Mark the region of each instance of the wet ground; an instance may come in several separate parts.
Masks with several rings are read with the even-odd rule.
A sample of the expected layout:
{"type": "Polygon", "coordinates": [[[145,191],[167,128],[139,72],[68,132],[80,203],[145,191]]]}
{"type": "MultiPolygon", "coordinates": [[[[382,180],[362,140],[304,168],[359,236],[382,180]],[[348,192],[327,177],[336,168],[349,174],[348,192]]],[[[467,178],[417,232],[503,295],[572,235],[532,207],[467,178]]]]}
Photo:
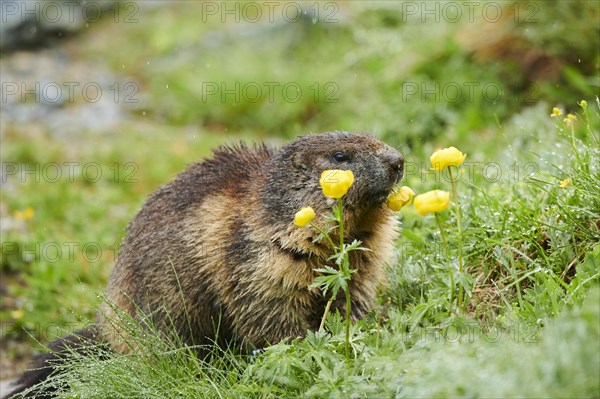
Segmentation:
{"type": "MultiPolygon", "coordinates": [[[[122,123],[128,120],[131,114],[131,106],[125,101],[115,101],[115,96],[127,95],[124,85],[132,79],[114,72],[100,61],[81,58],[78,48],[82,34],[95,34],[89,31],[57,40],[42,48],[4,52],[0,58],[0,80],[2,88],[2,106],[0,110],[0,137],[5,141],[7,134],[25,135],[34,137],[38,134],[47,134],[57,138],[74,137],[75,133],[83,131],[99,134],[116,129],[122,123]]],[[[3,336],[0,346],[0,398],[7,394],[9,382],[24,369],[32,354],[31,341],[3,336]]],[[[3,296],[2,307],[11,307],[11,298],[6,295],[8,285],[19,283],[17,275],[1,275],[0,280],[0,292],[3,296]]],[[[3,230],[14,227],[13,220],[3,206],[0,210],[0,222],[3,230]]],[[[2,178],[1,189],[5,192],[14,184],[11,180],[2,178]]]]}

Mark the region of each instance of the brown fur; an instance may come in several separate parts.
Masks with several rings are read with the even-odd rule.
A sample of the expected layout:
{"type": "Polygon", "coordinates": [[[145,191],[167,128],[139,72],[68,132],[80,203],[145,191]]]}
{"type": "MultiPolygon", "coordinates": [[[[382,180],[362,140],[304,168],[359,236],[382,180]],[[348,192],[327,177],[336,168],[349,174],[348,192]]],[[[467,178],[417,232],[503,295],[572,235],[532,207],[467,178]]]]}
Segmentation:
{"type": "MultiPolygon", "coordinates": [[[[384,283],[383,264],[390,259],[396,234],[396,217],[384,204],[389,192],[403,175],[403,159],[397,151],[368,135],[338,132],[302,137],[278,150],[263,147],[220,147],[212,158],[193,165],[151,195],[130,225],[107,289],[109,303],[102,309],[98,324],[51,344],[52,353],[38,356],[34,367],[20,378],[16,392],[22,392],[60,371],[50,361],[66,359],[70,350],[84,351],[90,339],[120,352],[131,351],[132,344],[119,327],[119,318],[123,313],[141,321],[149,316],[167,339],[174,331],[185,345],[209,345],[213,342],[228,344],[244,349],[263,346],[289,338],[302,337],[308,329],[317,329],[327,300],[318,290],[308,288],[316,276],[314,270],[326,264],[332,250],[324,243],[315,241],[317,234],[312,228],[292,225],[294,215],[302,206],[313,206],[318,216],[314,223],[327,227],[322,215],[329,213],[336,201],[323,196],[319,183],[320,172],[327,169],[353,170],[356,181],[344,198],[345,239],[349,242],[358,238],[371,252],[356,251],[351,253],[351,267],[357,270],[350,283],[353,320],[361,319],[373,307],[378,287],[384,283]],[[336,152],[345,152],[350,158],[339,163],[333,157],[336,152]]],[[[345,304],[341,293],[332,306],[344,312],[345,304]]],[[[40,397],[53,397],[52,387],[35,393],[40,397]]],[[[335,229],[332,238],[339,242],[335,229]]]]}
{"type": "MultiPolygon", "coordinates": [[[[397,151],[370,136],[337,132],[303,137],[277,151],[269,148],[223,147],[216,150],[213,158],[193,165],[151,196],[131,224],[108,287],[108,299],[135,317],[150,313],[159,327],[174,325],[185,343],[203,345],[215,340],[215,331],[219,326],[218,341],[260,347],[286,339],[303,336],[307,329],[317,329],[326,301],[318,290],[308,290],[315,277],[314,269],[326,264],[331,251],[324,243],[313,242],[317,235],[311,227],[300,228],[292,224],[294,213],[303,206],[312,206],[319,215],[329,213],[335,201],[324,197],[318,182],[321,172],[326,169],[352,169],[357,180],[344,200],[347,239],[361,239],[372,252],[354,252],[351,266],[358,270],[351,283],[353,319],[362,318],[373,306],[378,286],[384,282],[382,266],[389,259],[396,234],[396,218],[384,204],[389,191],[402,175],[402,158],[397,151]],[[331,157],[340,150],[350,154],[351,161],[337,162],[331,157]]],[[[113,344],[118,350],[127,351],[127,347],[114,340],[113,344]]],[[[113,318],[114,313],[107,307],[104,312],[113,318]]],[[[343,301],[335,301],[341,311],[344,307],[343,301]]],[[[105,330],[114,332],[102,318],[105,330]]],[[[315,223],[326,225],[319,217],[315,223]]]]}

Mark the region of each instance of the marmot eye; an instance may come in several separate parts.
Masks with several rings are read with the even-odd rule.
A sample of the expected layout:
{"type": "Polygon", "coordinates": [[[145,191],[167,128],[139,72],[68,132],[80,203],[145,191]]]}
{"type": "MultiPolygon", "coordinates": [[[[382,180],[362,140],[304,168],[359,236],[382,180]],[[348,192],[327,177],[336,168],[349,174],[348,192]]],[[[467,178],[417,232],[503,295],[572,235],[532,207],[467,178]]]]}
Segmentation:
{"type": "Polygon", "coordinates": [[[347,154],[343,152],[335,152],[333,156],[334,160],[338,162],[342,162],[348,160],[349,158],[348,154],[347,154]]]}

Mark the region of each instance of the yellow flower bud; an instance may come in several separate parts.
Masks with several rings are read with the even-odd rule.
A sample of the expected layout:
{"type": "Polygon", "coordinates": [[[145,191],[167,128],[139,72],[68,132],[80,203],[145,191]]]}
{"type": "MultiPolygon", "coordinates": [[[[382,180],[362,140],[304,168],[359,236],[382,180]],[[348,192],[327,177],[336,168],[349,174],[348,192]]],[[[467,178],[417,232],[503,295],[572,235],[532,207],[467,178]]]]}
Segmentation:
{"type": "Polygon", "coordinates": [[[586,109],[588,104],[587,105],[587,101],[583,100],[582,99],[580,103],[577,104],[579,105],[584,109],[586,109]]]}
{"type": "Polygon", "coordinates": [[[406,186],[402,186],[399,190],[388,197],[387,202],[387,206],[394,211],[399,211],[405,206],[411,203],[413,198],[415,194],[413,190],[406,186]]]}
{"type": "Polygon", "coordinates": [[[440,171],[446,167],[453,166],[458,166],[462,164],[466,158],[466,154],[461,153],[459,150],[454,147],[449,147],[435,152],[431,155],[430,160],[433,166],[433,170],[440,171]]]}
{"type": "Polygon", "coordinates": [[[354,176],[352,171],[348,170],[326,170],[322,172],[319,182],[322,188],[323,194],[327,197],[339,199],[344,196],[352,185],[354,181],[354,176]]]}
{"type": "Polygon", "coordinates": [[[565,188],[571,183],[571,179],[569,178],[565,179],[559,184],[560,189],[561,188],[565,188]]]}
{"type": "Polygon", "coordinates": [[[414,205],[418,214],[423,215],[428,213],[433,212],[433,213],[442,211],[448,208],[450,204],[450,193],[445,191],[439,190],[433,190],[416,196],[414,199],[414,205]]]}
{"type": "Polygon", "coordinates": [[[554,117],[558,117],[562,115],[562,111],[559,108],[555,107],[552,109],[552,113],[549,115],[554,118],[554,117]]]}
{"type": "Polygon", "coordinates": [[[297,226],[301,227],[305,226],[315,218],[315,214],[314,210],[310,207],[303,207],[295,214],[294,223],[297,226]]]}

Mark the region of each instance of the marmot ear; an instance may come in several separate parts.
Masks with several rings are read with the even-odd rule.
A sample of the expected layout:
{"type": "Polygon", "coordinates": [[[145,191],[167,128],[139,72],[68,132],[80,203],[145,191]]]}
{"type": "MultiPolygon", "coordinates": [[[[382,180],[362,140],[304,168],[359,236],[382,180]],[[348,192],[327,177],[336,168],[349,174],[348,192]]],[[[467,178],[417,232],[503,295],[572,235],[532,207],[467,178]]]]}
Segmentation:
{"type": "Polygon", "coordinates": [[[301,152],[297,152],[292,154],[291,159],[292,164],[295,169],[302,170],[306,170],[308,169],[308,165],[307,161],[301,154],[301,152]]]}

